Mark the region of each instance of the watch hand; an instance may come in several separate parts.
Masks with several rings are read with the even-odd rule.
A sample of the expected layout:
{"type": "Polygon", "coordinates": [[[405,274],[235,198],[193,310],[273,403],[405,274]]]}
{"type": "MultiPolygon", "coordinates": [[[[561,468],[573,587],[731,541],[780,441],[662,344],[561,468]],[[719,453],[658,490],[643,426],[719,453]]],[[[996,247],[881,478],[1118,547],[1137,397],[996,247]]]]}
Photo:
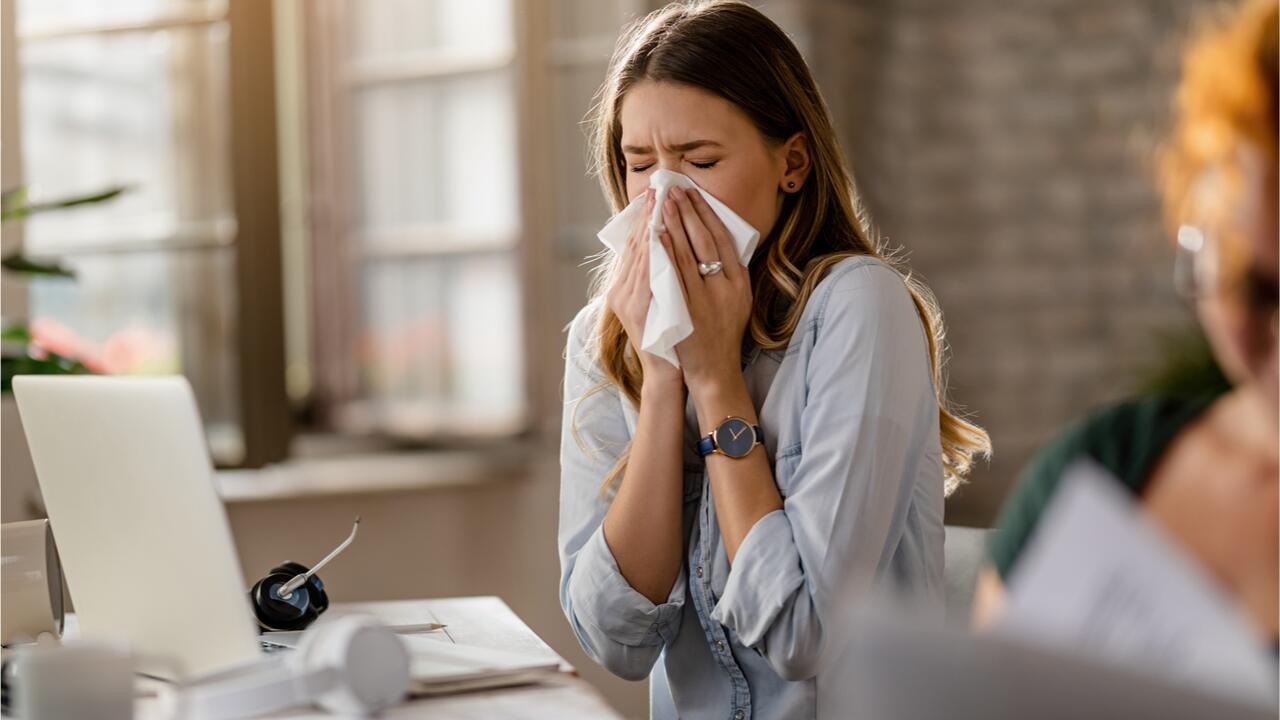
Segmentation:
{"type": "Polygon", "coordinates": [[[745,429],[744,429],[740,431],[736,433],[734,433],[731,429],[730,431],[733,440],[737,440],[745,431],[745,429]]]}

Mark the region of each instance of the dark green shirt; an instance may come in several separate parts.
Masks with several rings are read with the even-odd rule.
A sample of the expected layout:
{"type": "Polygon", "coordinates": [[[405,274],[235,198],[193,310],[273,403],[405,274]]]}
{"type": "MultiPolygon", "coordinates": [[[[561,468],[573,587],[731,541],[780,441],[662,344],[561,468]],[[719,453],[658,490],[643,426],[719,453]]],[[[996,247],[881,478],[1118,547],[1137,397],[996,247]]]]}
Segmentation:
{"type": "Polygon", "coordinates": [[[1118,404],[1096,412],[1065,430],[1041,450],[1027,467],[1001,511],[989,548],[990,557],[1002,579],[1006,579],[1021,552],[1029,541],[1042,514],[1054,495],[1064,470],[1077,459],[1090,458],[1105,468],[1126,488],[1136,496],[1142,493],[1156,464],[1174,437],[1222,393],[1212,392],[1192,397],[1150,396],[1118,404]]]}

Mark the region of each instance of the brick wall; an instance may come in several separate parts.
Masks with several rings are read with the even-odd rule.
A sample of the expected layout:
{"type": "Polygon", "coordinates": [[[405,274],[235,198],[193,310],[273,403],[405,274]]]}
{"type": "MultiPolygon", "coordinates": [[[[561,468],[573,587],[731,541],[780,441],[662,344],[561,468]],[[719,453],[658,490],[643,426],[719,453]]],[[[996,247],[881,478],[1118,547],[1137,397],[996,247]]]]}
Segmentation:
{"type": "Polygon", "coordinates": [[[910,252],[911,265],[933,286],[946,315],[951,345],[950,383],[954,400],[968,407],[992,434],[996,455],[948,505],[949,523],[987,525],[1028,456],[1059,427],[1090,407],[1128,394],[1160,357],[1161,334],[1186,325],[1191,316],[1172,291],[1170,254],[1151,180],[1151,153],[1165,126],[1177,65],[1177,46],[1198,11],[1210,3],[1187,0],[817,0],[809,4],[805,31],[798,32],[842,132],[858,181],[881,232],[910,252]]]}

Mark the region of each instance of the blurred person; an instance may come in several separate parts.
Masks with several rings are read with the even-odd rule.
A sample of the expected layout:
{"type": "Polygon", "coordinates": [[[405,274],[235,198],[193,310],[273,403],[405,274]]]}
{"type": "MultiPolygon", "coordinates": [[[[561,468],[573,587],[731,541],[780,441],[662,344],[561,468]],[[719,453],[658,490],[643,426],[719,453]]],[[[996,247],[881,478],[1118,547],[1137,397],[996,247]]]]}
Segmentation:
{"type": "Polygon", "coordinates": [[[699,193],[674,191],[663,209],[662,246],[679,270],[694,330],[676,349],[680,367],[638,348],[650,303],[648,210],[634,226],[625,254],[607,256],[594,298],[575,318],[569,330],[561,453],[560,602],[578,639],[590,657],[624,679],[651,678],[651,715],[663,718],[758,718],[843,717],[844,711],[816,706],[819,685],[839,681],[821,662],[839,593],[846,583],[895,584],[942,607],[944,494],[965,476],[973,456],[990,451],[986,433],[949,411],[943,392],[941,315],[925,287],[896,268],[866,226],[824,102],[796,46],[773,22],[744,2],[672,3],[634,24],[621,37],[595,112],[595,149],[602,186],[616,213],[641,196],[654,203],[649,176],[660,168],[684,174],[758,230],[762,239],[748,267],[739,266],[729,233],[699,193]],[[698,442],[728,418],[741,418],[735,438],[762,425],[763,442],[736,456],[697,453],[698,442]],[[699,262],[723,266],[703,275],[699,262]]]}
{"type": "Polygon", "coordinates": [[[981,627],[999,620],[1004,597],[1004,584],[1052,498],[1064,470],[1077,458],[1088,457],[1104,467],[1135,496],[1142,510],[1231,596],[1264,639],[1275,642],[1278,631],[1280,568],[1280,411],[1278,405],[1277,307],[1280,240],[1277,223],[1277,0],[1259,0],[1242,5],[1227,21],[1206,29],[1188,45],[1176,105],[1175,125],[1161,158],[1161,182],[1169,223],[1176,231],[1179,259],[1175,277],[1182,292],[1194,299],[1198,318],[1228,385],[1214,382],[1210,371],[1201,390],[1145,396],[1095,412],[1050,442],[1029,465],[1001,513],[990,549],[990,565],[980,574],[973,619],[981,627]]]}

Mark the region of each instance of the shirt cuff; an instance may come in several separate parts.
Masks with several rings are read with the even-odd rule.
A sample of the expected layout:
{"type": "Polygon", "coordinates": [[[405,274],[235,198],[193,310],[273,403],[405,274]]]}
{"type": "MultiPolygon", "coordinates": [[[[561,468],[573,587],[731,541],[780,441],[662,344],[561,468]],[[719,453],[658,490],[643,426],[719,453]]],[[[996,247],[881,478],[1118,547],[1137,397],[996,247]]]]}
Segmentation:
{"type": "Polygon", "coordinates": [[[737,551],[722,596],[710,616],[713,620],[733,630],[745,645],[753,647],[759,644],[775,620],[803,582],[800,560],[793,538],[789,521],[784,510],[776,510],[760,518],[750,530],[737,551]]]}
{"type": "Polygon", "coordinates": [[[602,524],[592,535],[579,553],[574,570],[574,607],[579,619],[596,627],[606,636],[621,644],[635,647],[661,645],[674,640],[685,599],[686,579],[683,565],[666,601],[656,605],[629,585],[623,576],[605,539],[602,524]]]}

